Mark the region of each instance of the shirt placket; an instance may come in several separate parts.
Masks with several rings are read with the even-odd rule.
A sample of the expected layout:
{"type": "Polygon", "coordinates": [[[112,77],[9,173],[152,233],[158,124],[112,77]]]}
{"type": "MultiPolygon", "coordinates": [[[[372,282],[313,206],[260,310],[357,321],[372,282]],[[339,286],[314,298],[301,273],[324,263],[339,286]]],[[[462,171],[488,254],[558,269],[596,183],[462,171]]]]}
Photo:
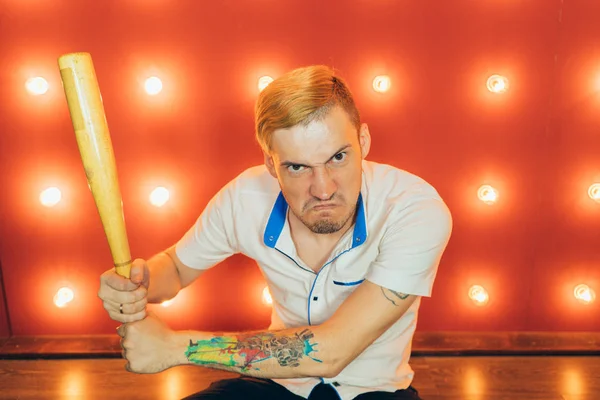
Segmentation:
{"type": "Polygon", "coordinates": [[[329,271],[342,255],[351,248],[352,240],[352,234],[346,234],[334,250],[330,259],[321,268],[314,279],[308,299],[308,323],[311,325],[319,323],[326,314],[327,316],[327,306],[325,292],[327,289],[327,281],[330,275],[329,271]]]}

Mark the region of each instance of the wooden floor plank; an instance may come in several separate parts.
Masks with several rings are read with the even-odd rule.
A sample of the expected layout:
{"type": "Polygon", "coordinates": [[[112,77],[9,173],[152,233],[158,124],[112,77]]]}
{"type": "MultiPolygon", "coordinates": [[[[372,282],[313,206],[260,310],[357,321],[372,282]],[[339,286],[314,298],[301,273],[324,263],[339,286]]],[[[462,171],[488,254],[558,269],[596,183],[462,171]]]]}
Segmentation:
{"type": "MultiPolygon", "coordinates": [[[[551,353],[555,355],[570,354],[578,355],[585,354],[593,354],[600,355],[600,332],[416,332],[412,347],[413,355],[419,356],[432,355],[480,355],[489,354],[530,355],[551,353]]],[[[33,357],[43,356],[50,357],[83,357],[89,355],[100,357],[118,357],[121,352],[118,335],[49,336],[20,336],[8,338],[0,350],[0,358],[33,357]]]]}
{"type": "Polygon", "coordinates": [[[440,391],[436,395],[458,398],[478,397],[482,399],[502,398],[502,396],[514,395],[518,399],[562,399],[562,395],[591,395],[600,393],[600,357],[564,357],[424,357],[422,362],[430,367],[426,376],[415,374],[415,385],[419,385],[425,379],[431,380],[440,391]]]}
{"type": "MultiPolygon", "coordinates": [[[[502,400],[506,399],[557,400],[598,400],[600,391],[600,357],[482,357],[413,357],[412,364],[415,374],[414,386],[418,389],[424,400],[502,400]]],[[[205,388],[213,381],[237,375],[222,371],[190,366],[173,368],[162,373],[149,375],[132,374],[123,369],[124,361],[119,359],[76,359],[72,360],[0,360],[0,398],[5,400],[94,399],[111,399],[176,400],[205,388]]]]}

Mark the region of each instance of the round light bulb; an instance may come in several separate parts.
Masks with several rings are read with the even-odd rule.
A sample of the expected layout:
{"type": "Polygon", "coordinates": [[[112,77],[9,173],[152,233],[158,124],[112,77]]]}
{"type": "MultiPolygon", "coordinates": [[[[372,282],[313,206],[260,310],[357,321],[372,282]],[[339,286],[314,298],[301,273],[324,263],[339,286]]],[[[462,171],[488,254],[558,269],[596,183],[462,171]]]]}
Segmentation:
{"type": "Polygon", "coordinates": [[[54,297],[54,303],[57,307],[62,308],[66,306],[67,304],[73,300],[74,296],[73,290],[67,287],[61,287],[57,292],[54,297]]]}
{"type": "Polygon", "coordinates": [[[163,87],[162,81],[157,77],[152,77],[146,79],[145,84],[145,88],[146,92],[150,95],[155,95],[161,92],[163,87]]]}
{"type": "Polygon", "coordinates": [[[271,295],[268,287],[266,287],[263,289],[262,296],[262,302],[267,305],[271,305],[272,303],[272,297],[271,295]]]}
{"type": "Polygon", "coordinates": [[[273,78],[269,76],[263,76],[259,78],[258,83],[258,87],[259,91],[263,91],[269,84],[273,82],[273,78]]]}
{"type": "Polygon", "coordinates": [[[508,88],[508,79],[505,77],[498,75],[491,75],[487,80],[487,87],[490,92],[495,93],[501,93],[505,92],[508,88]]]}
{"type": "Polygon", "coordinates": [[[588,286],[584,284],[579,284],[574,289],[574,295],[577,300],[584,304],[589,304],[594,301],[596,296],[595,291],[588,286]]]}
{"type": "Polygon", "coordinates": [[[473,285],[469,290],[468,294],[470,299],[477,305],[481,306],[487,304],[489,300],[489,296],[487,291],[482,286],[478,285],[473,285]]]}
{"type": "Polygon", "coordinates": [[[52,207],[56,205],[61,199],[61,193],[59,189],[55,187],[51,187],[46,189],[41,192],[39,197],[40,203],[44,206],[48,207],[52,207]]]}
{"type": "Polygon", "coordinates": [[[161,207],[168,201],[170,196],[169,192],[166,188],[162,187],[156,187],[151,193],[149,197],[151,204],[157,207],[161,207]]]}
{"type": "Polygon", "coordinates": [[[44,94],[48,91],[49,87],[48,82],[44,78],[40,77],[34,77],[27,80],[25,86],[28,92],[34,95],[40,95],[44,94]]]}
{"type": "Polygon", "coordinates": [[[373,81],[373,89],[377,92],[382,93],[386,92],[390,89],[391,85],[391,81],[389,77],[385,75],[380,75],[382,76],[376,76],[373,81]]]}
{"type": "Polygon", "coordinates": [[[478,190],[477,194],[479,199],[483,202],[489,205],[490,205],[494,204],[497,200],[498,196],[498,192],[496,189],[489,185],[482,185],[478,190]]]}
{"type": "Polygon", "coordinates": [[[600,203],[600,183],[594,183],[589,187],[588,192],[589,197],[593,200],[599,203],[600,203]]]}

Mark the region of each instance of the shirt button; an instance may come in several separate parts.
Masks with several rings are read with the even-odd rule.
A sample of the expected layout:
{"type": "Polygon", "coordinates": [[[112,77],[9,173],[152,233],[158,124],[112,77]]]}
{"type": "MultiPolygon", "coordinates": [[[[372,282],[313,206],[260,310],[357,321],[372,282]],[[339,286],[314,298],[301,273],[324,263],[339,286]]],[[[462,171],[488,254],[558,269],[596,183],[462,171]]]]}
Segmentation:
{"type": "Polygon", "coordinates": [[[274,239],[273,235],[272,237],[271,235],[269,238],[269,241],[273,241],[274,239]]]}

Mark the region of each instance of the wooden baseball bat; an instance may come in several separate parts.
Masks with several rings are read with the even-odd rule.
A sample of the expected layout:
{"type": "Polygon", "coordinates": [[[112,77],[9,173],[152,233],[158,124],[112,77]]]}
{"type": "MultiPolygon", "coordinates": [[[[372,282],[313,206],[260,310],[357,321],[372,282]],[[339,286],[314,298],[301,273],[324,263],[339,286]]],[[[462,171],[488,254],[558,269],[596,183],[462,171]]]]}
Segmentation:
{"type": "Polygon", "coordinates": [[[90,53],[69,53],[59,56],[58,63],[62,81],[75,134],[88,183],[96,205],[110,249],[116,271],[119,275],[129,278],[132,260],[125,225],[122,200],[113,149],[102,100],[92,59],[90,53]]]}

